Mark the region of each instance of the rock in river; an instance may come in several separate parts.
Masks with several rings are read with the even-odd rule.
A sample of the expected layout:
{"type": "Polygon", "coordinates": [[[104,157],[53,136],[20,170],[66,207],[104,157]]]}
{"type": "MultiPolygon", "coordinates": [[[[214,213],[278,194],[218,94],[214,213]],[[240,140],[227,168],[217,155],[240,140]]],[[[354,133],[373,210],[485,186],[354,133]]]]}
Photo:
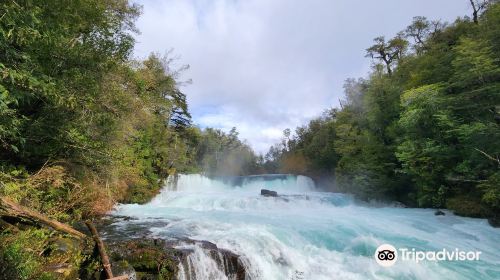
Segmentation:
{"type": "Polygon", "coordinates": [[[439,210],[435,211],[434,215],[439,216],[444,215],[446,214],[442,211],[438,209],[439,210]]]}
{"type": "Polygon", "coordinates": [[[261,189],[261,194],[262,196],[271,197],[277,197],[278,195],[276,191],[273,191],[265,189],[261,189]]]}

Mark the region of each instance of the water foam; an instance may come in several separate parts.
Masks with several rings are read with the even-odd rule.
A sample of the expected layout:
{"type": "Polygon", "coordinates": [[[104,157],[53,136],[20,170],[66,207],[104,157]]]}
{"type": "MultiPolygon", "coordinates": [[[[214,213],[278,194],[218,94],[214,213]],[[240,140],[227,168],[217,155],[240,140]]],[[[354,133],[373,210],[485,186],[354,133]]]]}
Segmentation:
{"type": "MultiPolygon", "coordinates": [[[[311,179],[301,176],[254,177],[231,179],[226,178],[212,179],[198,175],[180,175],[175,187],[172,182],[150,203],[145,205],[120,205],[114,214],[133,216],[140,220],[127,223],[144,223],[153,218],[168,221],[167,225],[156,226],[152,224],[149,229],[158,238],[185,237],[197,240],[206,240],[241,256],[244,261],[248,279],[427,279],[431,278],[450,279],[500,279],[499,230],[489,226],[485,220],[458,217],[449,213],[445,216],[434,216],[431,209],[411,209],[387,207],[371,207],[355,204],[349,195],[317,192],[311,179]],[[378,266],[372,257],[375,250],[382,243],[423,250],[442,249],[478,250],[483,251],[480,262],[399,263],[389,269],[378,266]],[[277,198],[260,196],[260,188],[275,190],[283,196],[277,198]]],[[[179,277],[185,279],[187,271],[197,279],[225,279],[221,271],[202,248],[194,248],[190,260],[190,267],[181,266],[179,277]]]]}

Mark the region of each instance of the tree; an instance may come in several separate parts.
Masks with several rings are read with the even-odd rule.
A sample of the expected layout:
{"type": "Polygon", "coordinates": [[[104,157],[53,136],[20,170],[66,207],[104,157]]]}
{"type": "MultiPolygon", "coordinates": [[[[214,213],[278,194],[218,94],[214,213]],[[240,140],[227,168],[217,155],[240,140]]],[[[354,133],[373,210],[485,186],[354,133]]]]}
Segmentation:
{"type": "Polygon", "coordinates": [[[470,3],[473,10],[473,19],[474,23],[478,24],[478,15],[486,8],[489,3],[489,1],[487,0],[470,0],[470,3]]]}
{"type": "Polygon", "coordinates": [[[412,38],[414,42],[414,47],[417,53],[418,54],[427,49],[426,40],[427,42],[429,38],[433,38],[439,31],[441,31],[446,25],[439,21],[430,21],[425,17],[421,16],[417,16],[413,18],[412,23],[405,29],[404,34],[406,38],[412,38]]]}
{"type": "Polygon", "coordinates": [[[403,37],[402,32],[394,38],[386,42],[383,36],[378,37],[374,39],[375,44],[366,50],[367,52],[367,56],[373,59],[378,59],[382,61],[385,65],[388,73],[390,76],[392,73],[392,69],[393,65],[397,63],[397,61],[401,59],[407,49],[408,43],[403,37]]]}
{"type": "Polygon", "coordinates": [[[258,158],[248,144],[238,138],[239,133],[234,126],[227,134],[219,129],[208,128],[202,131],[200,137],[196,156],[199,169],[204,173],[211,176],[237,176],[253,174],[259,171],[258,158]]]}
{"type": "Polygon", "coordinates": [[[411,175],[414,179],[418,188],[417,193],[418,205],[424,207],[443,207],[445,202],[444,198],[445,182],[444,180],[451,170],[450,164],[453,162],[453,158],[456,154],[453,149],[453,146],[449,145],[450,135],[445,133],[449,128],[443,120],[450,113],[444,108],[446,102],[443,96],[443,90],[442,85],[437,84],[435,85],[428,85],[407,91],[402,96],[401,101],[403,108],[399,124],[403,132],[396,154],[398,158],[402,163],[403,171],[411,175]]]}
{"type": "Polygon", "coordinates": [[[412,37],[417,47],[417,50],[425,48],[425,41],[430,32],[431,23],[427,19],[427,18],[422,16],[418,16],[413,18],[413,20],[412,24],[407,27],[405,31],[406,38],[407,37],[412,37]]]}
{"type": "Polygon", "coordinates": [[[357,80],[352,78],[348,78],[344,83],[344,99],[340,101],[341,108],[348,107],[360,114],[363,109],[363,99],[364,93],[366,89],[366,81],[361,78],[357,80]]]}
{"type": "Polygon", "coordinates": [[[180,72],[171,70],[169,64],[173,61],[166,56],[161,57],[157,54],[151,54],[148,58],[139,65],[138,71],[143,75],[145,84],[143,85],[145,90],[155,102],[153,102],[154,106],[152,109],[155,113],[163,116],[168,124],[173,126],[175,130],[180,131],[188,127],[191,123],[191,116],[189,112],[185,94],[180,91],[179,87],[179,83],[175,78],[180,72]]]}
{"type": "Polygon", "coordinates": [[[322,176],[334,177],[336,189],[353,193],[358,197],[397,200],[408,205],[426,207],[446,207],[461,215],[496,218],[498,223],[498,211],[500,207],[500,177],[499,173],[500,143],[500,4],[490,0],[486,6],[480,6],[480,23],[465,19],[458,19],[450,25],[430,21],[423,17],[415,17],[403,34],[413,40],[416,53],[405,53],[408,42],[402,39],[402,33],[387,43],[383,37],[376,38],[374,45],[367,49],[367,55],[380,61],[367,79],[348,79],[344,85],[345,97],[340,100],[340,108],[331,110],[328,116],[314,119],[306,125],[296,129],[295,136],[272,146],[266,157],[265,165],[277,170],[289,170],[315,176],[319,170],[322,176]]]}
{"type": "Polygon", "coordinates": [[[475,40],[471,38],[463,37],[460,40],[458,45],[454,47],[454,51],[457,53],[457,57],[453,60],[452,65],[455,70],[455,74],[451,80],[454,84],[464,86],[469,85],[483,85],[488,82],[496,80],[500,75],[500,68],[498,65],[499,59],[494,57],[492,50],[487,41],[475,40]]]}

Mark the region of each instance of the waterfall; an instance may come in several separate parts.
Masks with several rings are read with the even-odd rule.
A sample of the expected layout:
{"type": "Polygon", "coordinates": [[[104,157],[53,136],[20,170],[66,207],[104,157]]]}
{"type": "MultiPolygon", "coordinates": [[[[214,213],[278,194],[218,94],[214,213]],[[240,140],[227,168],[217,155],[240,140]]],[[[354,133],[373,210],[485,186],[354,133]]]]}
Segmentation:
{"type": "Polygon", "coordinates": [[[143,226],[156,238],[181,240],[177,248],[187,251],[188,256],[179,266],[179,279],[331,279],[371,279],[406,278],[419,279],[427,277],[458,279],[500,279],[500,253],[498,249],[499,230],[489,226],[485,220],[459,217],[447,212],[447,216],[434,216],[432,209],[395,208],[388,205],[357,204],[350,195],[317,191],[312,180],[305,176],[283,175],[209,178],[201,175],[181,175],[175,180],[169,180],[160,194],[147,205],[120,205],[114,214],[134,217],[138,220],[129,221],[134,227],[143,226]],[[377,264],[373,256],[376,248],[385,242],[399,248],[404,247],[424,250],[455,249],[481,251],[481,260],[477,262],[423,262],[416,265],[410,262],[400,262],[388,269],[377,264]],[[279,197],[265,197],[260,195],[261,188],[277,191],[279,197]],[[202,242],[210,242],[217,250],[202,242]],[[183,243],[187,239],[197,241],[183,243]]]}
{"type": "Polygon", "coordinates": [[[180,272],[178,276],[180,280],[208,279],[229,279],[227,275],[225,274],[224,269],[217,261],[221,262],[220,261],[221,257],[218,255],[219,259],[214,259],[210,254],[199,246],[195,245],[190,247],[192,249],[192,253],[189,254],[186,261],[179,264],[180,268],[180,272]]]}

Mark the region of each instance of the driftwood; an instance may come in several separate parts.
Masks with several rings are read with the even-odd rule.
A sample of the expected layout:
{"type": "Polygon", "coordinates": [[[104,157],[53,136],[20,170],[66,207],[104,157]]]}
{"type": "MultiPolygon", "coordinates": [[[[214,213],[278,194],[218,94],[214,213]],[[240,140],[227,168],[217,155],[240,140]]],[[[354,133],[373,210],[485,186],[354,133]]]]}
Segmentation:
{"type": "Polygon", "coordinates": [[[121,275],[123,276],[119,276],[107,279],[108,280],[128,280],[129,278],[129,276],[127,275],[121,275]]]}
{"type": "Polygon", "coordinates": [[[0,218],[0,229],[8,229],[15,233],[19,232],[19,230],[16,226],[9,223],[0,218]]]}
{"type": "Polygon", "coordinates": [[[113,274],[111,269],[111,265],[109,261],[109,258],[106,252],[104,244],[102,240],[99,236],[98,232],[94,225],[91,221],[86,221],[85,223],[91,232],[92,236],[97,247],[100,255],[104,270],[105,270],[106,275],[107,279],[114,279],[113,274]]]}
{"type": "Polygon", "coordinates": [[[66,233],[71,235],[79,239],[83,239],[87,236],[81,232],[76,230],[68,225],[49,218],[42,214],[34,210],[25,207],[14,202],[9,199],[4,197],[0,197],[0,216],[16,217],[25,219],[41,223],[46,225],[58,231],[66,233]]]}
{"type": "MultiPolygon", "coordinates": [[[[44,224],[51,227],[55,230],[69,234],[79,239],[83,239],[87,237],[85,234],[75,229],[68,225],[49,218],[41,213],[18,204],[5,197],[0,197],[0,217],[12,217],[24,219],[30,221],[44,224]]],[[[86,221],[85,223],[89,229],[98,249],[107,279],[114,280],[124,280],[130,277],[127,275],[113,277],[113,274],[111,270],[111,266],[108,255],[107,255],[104,244],[92,222],[86,221]]],[[[0,222],[3,222],[1,218],[0,222]]],[[[16,229],[13,225],[14,229],[16,229]]]]}

